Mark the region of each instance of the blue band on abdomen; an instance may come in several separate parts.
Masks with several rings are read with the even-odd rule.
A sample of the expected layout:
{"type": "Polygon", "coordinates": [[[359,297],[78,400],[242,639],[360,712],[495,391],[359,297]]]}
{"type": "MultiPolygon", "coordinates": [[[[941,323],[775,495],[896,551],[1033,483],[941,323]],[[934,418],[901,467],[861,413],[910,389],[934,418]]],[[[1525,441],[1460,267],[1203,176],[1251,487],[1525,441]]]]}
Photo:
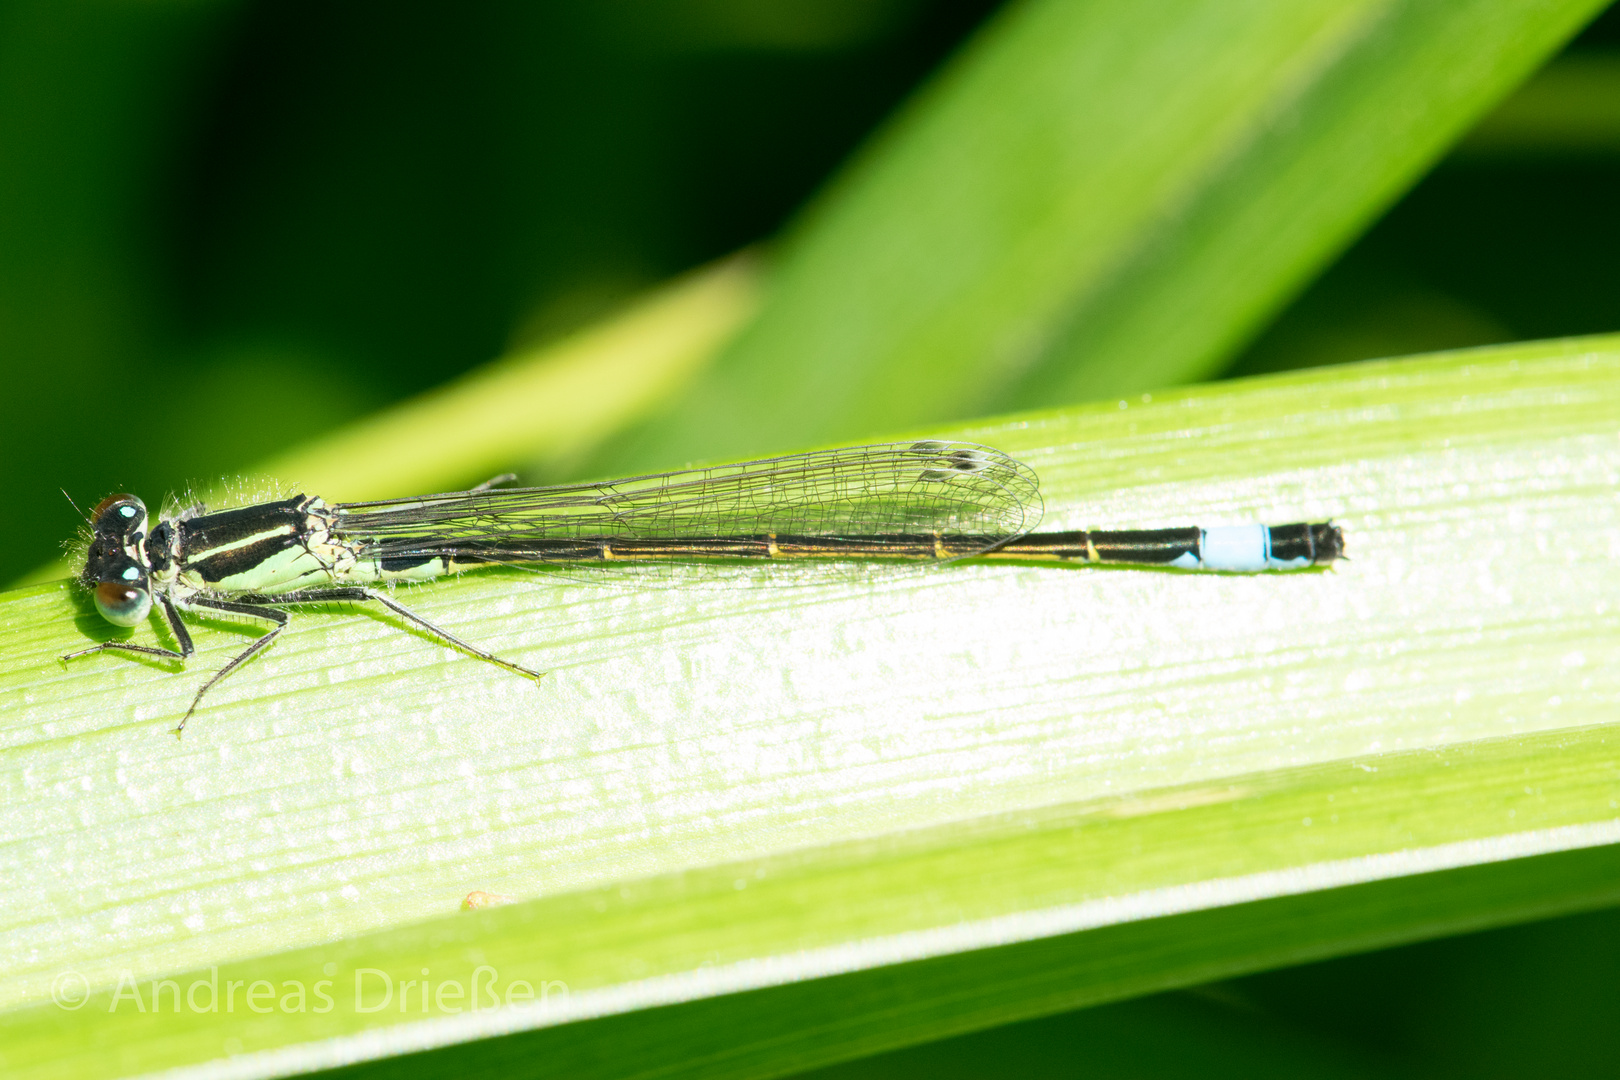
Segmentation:
{"type": "Polygon", "coordinates": [[[1200,564],[1203,569],[1218,571],[1243,572],[1257,572],[1271,567],[1269,528],[1260,524],[1243,525],[1214,527],[1203,530],[1200,546],[1200,564]]]}

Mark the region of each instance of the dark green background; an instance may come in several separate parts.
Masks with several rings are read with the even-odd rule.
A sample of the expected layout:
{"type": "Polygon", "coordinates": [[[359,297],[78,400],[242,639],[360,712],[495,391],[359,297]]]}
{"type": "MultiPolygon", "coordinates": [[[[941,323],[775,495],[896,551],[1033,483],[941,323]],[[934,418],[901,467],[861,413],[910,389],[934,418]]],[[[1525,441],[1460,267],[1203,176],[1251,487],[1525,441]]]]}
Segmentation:
{"type": "Polygon", "coordinates": [[[1194,1076],[1217,1080],[1334,1080],[1381,1077],[1397,1080],[1505,1080],[1537,1077],[1582,1080],[1613,1077],[1620,1054],[1620,1000],[1614,977],[1620,966],[1620,915],[1600,912],[1353,956],[1021,1023],[807,1073],[799,1080],[961,1080],[989,1076],[1082,1077],[1091,1080],[1174,1080],[1194,1076]]]}
{"type": "MultiPolygon", "coordinates": [[[[550,337],[599,315],[637,289],[771,235],[864,136],[996,6],[983,0],[825,0],[814,5],[751,5],[740,0],[569,3],[169,2],[13,0],[0,6],[0,352],[10,376],[0,407],[0,496],[29,524],[0,538],[13,577],[51,558],[79,523],[59,487],[83,502],[122,488],[148,497],[235,471],[310,434],[441,382],[519,343],[550,337]]],[[[1247,371],[1617,328],[1620,157],[1506,151],[1443,163],[1230,367],[1247,371]]],[[[1620,46],[1620,19],[1605,15],[1571,50],[1620,46]]]]}
{"type": "MultiPolygon", "coordinates": [[[[0,540],[10,578],[52,558],[79,522],[59,488],[87,501],[121,488],[147,496],[229,473],[321,429],[440,383],[520,343],[542,340],[596,317],[642,287],[771,235],[848,154],[996,5],[980,0],[830,0],[807,6],[724,0],[471,4],[23,0],[0,4],[0,351],[7,379],[0,400],[0,492],[15,524],[0,540]]],[[[1097,1076],[1254,1075],[1304,1061],[1329,1074],[1606,1075],[1614,1066],[1616,917],[1595,915],[1402,949],[1021,1025],[830,1071],[827,1075],[966,1075],[988,1070],[1097,1076]]],[[[1457,152],[1417,186],[1230,364],[1232,375],[1458,346],[1620,329],[1620,150],[1496,145],[1457,152]]],[[[1620,19],[1610,12],[1569,47],[1576,52],[1620,51],[1620,19]]]]}
{"type": "MultiPolygon", "coordinates": [[[[13,0],[0,6],[0,356],[10,377],[0,405],[0,495],[27,525],[0,538],[13,577],[52,558],[79,522],[59,488],[84,502],[122,488],[154,500],[189,481],[210,482],[322,429],[437,384],[520,343],[547,338],[599,315],[640,288],[772,234],[864,136],[996,6],[983,0],[831,0],[804,5],[708,0],[470,4],[13,0]]],[[[1516,152],[1511,147],[1444,162],[1233,364],[1232,373],[1617,328],[1620,155],[1516,152]]],[[[1587,52],[1620,46],[1620,20],[1608,14],[1570,48],[1587,52]]]]}
{"type": "Polygon", "coordinates": [[[161,2],[22,0],[0,6],[0,352],[10,376],[0,411],[0,498],[28,511],[33,527],[0,539],[12,577],[53,557],[78,522],[58,488],[93,502],[112,489],[135,490],[150,501],[191,480],[211,481],[323,428],[435,385],[522,342],[555,334],[601,314],[634,291],[770,235],[860,140],[994,6],[988,3],[843,0],[806,6],[704,0],[682,3],[161,2]]]}

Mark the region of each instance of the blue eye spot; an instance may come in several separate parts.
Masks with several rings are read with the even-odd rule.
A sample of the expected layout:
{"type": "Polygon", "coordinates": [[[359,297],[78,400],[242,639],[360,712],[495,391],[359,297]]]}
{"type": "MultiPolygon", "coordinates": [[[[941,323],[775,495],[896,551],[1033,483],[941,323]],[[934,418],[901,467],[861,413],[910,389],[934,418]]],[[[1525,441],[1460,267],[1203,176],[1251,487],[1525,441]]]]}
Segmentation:
{"type": "Polygon", "coordinates": [[[130,567],[123,570],[122,576],[124,580],[132,581],[138,579],[140,575],[139,570],[135,567],[130,567]]]}
{"type": "Polygon", "coordinates": [[[133,518],[136,512],[134,508],[130,506],[124,506],[119,508],[119,513],[126,518],[133,518]]]}

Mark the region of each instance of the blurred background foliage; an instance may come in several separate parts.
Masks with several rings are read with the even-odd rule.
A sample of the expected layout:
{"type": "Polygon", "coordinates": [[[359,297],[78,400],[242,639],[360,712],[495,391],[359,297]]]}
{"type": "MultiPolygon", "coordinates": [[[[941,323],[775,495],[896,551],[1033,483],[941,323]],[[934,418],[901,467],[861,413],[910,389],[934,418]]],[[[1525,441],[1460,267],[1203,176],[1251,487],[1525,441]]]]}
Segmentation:
{"type": "MultiPolygon", "coordinates": [[[[0,348],[11,379],[0,404],[0,492],[38,523],[0,538],[7,564],[20,570],[49,561],[77,518],[57,489],[91,501],[115,488],[155,495],[244,469],[313,434],[439,384],[503,353],[559,337],[672,275],[772,237],[873,128],[992,14],[996,4],[963,0],[833,0],[801,5],[712,0],[440,6],[191,0],[156,2],[11,0],[0,7],[0,348]]],[[[1606,14],[1365,233],[1282,314],[1241,334],[1202,364],[1206,374],[1239,374],[1441,348],[1614,329],[1620,213],[1611,194],[1620,156],[1620,22],[1606,14]]],[[[993,395],[938,416],[895,416],[839,433],[811,430],[785,447],[934,420],[1139,389],[1090,368],[1066,385],[993,395]]],[[[663,465],[692,451],[679,445],[579,462],[578,473],[663,465]]],[[[718,441],[713,454],[785,448],[718,441]]]]}
{"type": "Polygon", "coordinates": [[[646,286],[770,235],[858,142],[994,6],[987,3],[843,0],[806,6],[701,0],[673,4],[492,2],[463,5],[165,0],[160,2],[11,0],[0,9],[0,349],[11,374],[0,419],[6,498],[46,509],[40,532],[1,540],[10,566],[47,561],[75,520],[57,488],[94,500],[113,487],[152,494],[240,469],[311,434],[436,385],[506,351],[580,326],[646,286]]]}
{"type": "Polygon", "coordinates": [[[867,1080],[912,1077],[954,1080],[991,1075],[1065,1076],[1167,1080],[1191,1076],[1218,1078],[1377,1077],[1604,1077],[1612,1074],[1620,1039],[1613,1017],[1620,1002],[1611,977],[1620,961],[1620,918],[1609,912],[1597,912],[1347,957],[1030,1021],[802,1074],[802,1080],[867,1080]]]}
{"type": "MultiPolygon", "coordinates": [[[[51,559],[78,520],[57,489],[91,500],[112,489],[156,494],[246,467],[315,434],[431,388],[505,353],[557,339],[683,270],[771,240],[868,135],[998,8],[986,0],[826,0],[813,4],[696,0],[439,5],[295,0],[12,0],[0,5],[0,352],[8,379],[0,401],[0,492],[24,522],[0,536],[7,565],[18,571],[51,559]]],[[[1620,15],[1602,15],[1273,315],[1237,329],[1200,373],[1233,376],[1413,352],[1620,329],[1620,15]]],[[[828,1071],[836,1075],[966,1075],[974,1060],[1063,1073],[1085,1057],[1098,1075],[1265,1074],[1326,1074],[1599,1075],[1613,1060],[1614,964],[1620,919],[1602,913],[1354,958],[1007,1028],[828,1071]]],[[[981,399],[994,408],[1125,392],[1110,371],[1089,372],[1043,397],[1013,391],[981,399]]],[[[626,462],[658,464],[658,438],[642,438],[626,462]]],[[[589,474],[619,462],[611,452],[574,467],[589,474]]]]}

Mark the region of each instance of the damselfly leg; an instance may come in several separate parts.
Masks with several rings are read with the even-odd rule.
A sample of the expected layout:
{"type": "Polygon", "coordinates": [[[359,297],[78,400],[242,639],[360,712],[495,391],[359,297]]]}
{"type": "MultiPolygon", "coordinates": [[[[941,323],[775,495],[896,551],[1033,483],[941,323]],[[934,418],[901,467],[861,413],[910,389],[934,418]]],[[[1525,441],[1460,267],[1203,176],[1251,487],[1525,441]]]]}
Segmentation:
{"type": "Polygon", "coordinates": [[[172,601],[166,596],[160,598],[167,621],[180,647],[179,651],[118,641],[109,641],[64,655],[60,659],[65,661],[104,651],[119,651],[183,661],[194,655],[195,649],[191,638],[172,601]]]}
{"type": "MultiPolygon", "coordinates": [[[[410,610],[385,593],[362,587],[342,587],[306,590],[274,596],[245,595],[228,601],[202,596],[189,597],[181,604],[185,609],[230,614],[275,623],[215,673],[200,687],[173,733],[180,735],[209,690],[268,646],[292,621],[289,613],[279,609],[284,605],[327,603],[377,603],[449,645],[523,677],[538,680],[546,674],[524,667],[476,646],[410,610]]],[[[195,655],[195,648],[181,616],[167,596],[162,598],[165,614],[180,647],[180,651],[125,642],[106,642],[62,656],[63,661],[105,651],[119,651],[183,661],[195,655]]]]}
{"type": "Polygon", "coordinates": [[[206,691],[268,645],[290,622],[289,613],[277,609],[282,605],[325,603],[378,603],[442,641],[452,646],[518,675],[537,680],[546,674],[524,667],[474,645],[415,613],[384,592],[362,587],[337,587],[305,590],[274,596],[244,596],[231,603],[200,597],[191,599],[191,604],[277,622],[276,626],[255,641],[204,684],[175,731],[178,735],[200,703],[206,691]]]}
{"type": "Polygon", "coordinates": [[[415,613],[384,592],[364,587],[337,587],[333,588],[312,589],[269,597],[244,597],[245,602],[257,604],[291,604],[333,602],[378,603],[448,644],[515,674],[537,680],[546,674],[526,668],[472,644],[415,613]]]}

